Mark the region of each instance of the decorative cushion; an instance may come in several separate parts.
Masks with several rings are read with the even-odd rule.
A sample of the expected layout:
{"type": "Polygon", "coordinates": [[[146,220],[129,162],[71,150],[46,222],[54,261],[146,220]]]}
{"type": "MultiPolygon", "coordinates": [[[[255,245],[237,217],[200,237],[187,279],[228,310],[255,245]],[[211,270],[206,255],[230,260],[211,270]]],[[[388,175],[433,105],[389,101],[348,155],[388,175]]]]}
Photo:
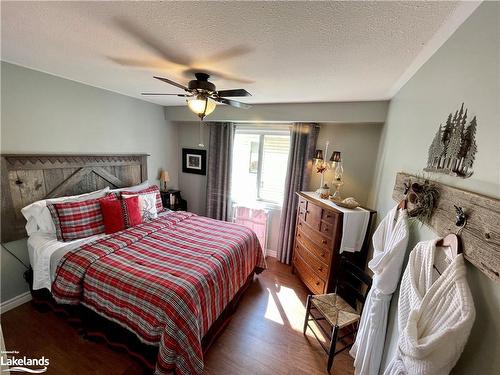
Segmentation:
{"type": "Polygon", "coordinates": [[[87,237],[98,234],[104,233],[105,230],[99,201],[111,199],[108,197],[98,199],[93,199],[84,201],[55,203],[48,203],[47,206],[50,212],[55,225],[57,239],[65,242],[87,237]]]}
{"type": "Polygon", "coordinates": [[[116,199],[109,199],[101,200],[100,203],[103,219],[106,234],[110,234],[142,223],[142,219],[140,209],[138,197],[132,197],[120,200],[116,199]]]}
{"type": "Polygon", "coordinates": [[[155,193],[155,198],[156,212],[158,213],[163,211],[163,207],[159,188],[155,185],[153,185],[145,189],[137,191],[130,191],[126,190],[119,193],[123,196],[124,195],[132,196],[133,195],[141,195],[146,194],[155,193]]]}
{"type": "Polygon", "coordinates": [[[152,193],[144,193],[138,194],[122,193],[121,195],[122,199],[129,199],[132,197],[136,197],[138,200],[139,208],[142,219],[142,221],[148,221],[154,219],[158,217],[156,202],[156,195],[153,191],[152,193]]]}

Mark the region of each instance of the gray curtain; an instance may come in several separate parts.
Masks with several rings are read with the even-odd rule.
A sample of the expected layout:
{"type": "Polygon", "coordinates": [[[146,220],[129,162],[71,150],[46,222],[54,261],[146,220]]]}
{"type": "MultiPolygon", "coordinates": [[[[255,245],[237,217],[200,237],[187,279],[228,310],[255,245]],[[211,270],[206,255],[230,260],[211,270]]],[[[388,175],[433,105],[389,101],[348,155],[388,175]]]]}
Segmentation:
{"type": "Polygon", "coordinates": [[[207,202],[206,215],[212,218],[225,221],[229,220],[231,204],[230,199],[231,175],[231,168],[234,133],[234,124],[230,123],[209,123],[209,141],[207,173],[207,202]]]}
{"type": "Polygon", "coordinates": [[[285,187],[285,196],[282,209],[278,245],[278,258],[281,263],[291,264],[295,231],[297,204],[298,199],[296,193],[297,192],[308,188],[312,169],[312,160],[314,155],[319,128],[317,124],[294,124],[292,128],[291,137],[291,143],[285,187]]]}

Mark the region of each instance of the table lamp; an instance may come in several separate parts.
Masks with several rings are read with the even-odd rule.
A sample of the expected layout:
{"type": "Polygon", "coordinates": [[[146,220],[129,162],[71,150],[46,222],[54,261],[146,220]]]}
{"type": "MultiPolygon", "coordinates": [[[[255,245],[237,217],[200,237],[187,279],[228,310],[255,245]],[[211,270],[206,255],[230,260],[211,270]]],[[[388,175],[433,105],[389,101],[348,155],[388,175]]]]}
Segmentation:
{"type": "Polygon", "coordinates": [[[164,192],[165,191],[167,191],[167,184],[170,180],[169,174],[168,171],[166,171],[162,170],[160,176],[160,181],[163,185],[164,192]]]}

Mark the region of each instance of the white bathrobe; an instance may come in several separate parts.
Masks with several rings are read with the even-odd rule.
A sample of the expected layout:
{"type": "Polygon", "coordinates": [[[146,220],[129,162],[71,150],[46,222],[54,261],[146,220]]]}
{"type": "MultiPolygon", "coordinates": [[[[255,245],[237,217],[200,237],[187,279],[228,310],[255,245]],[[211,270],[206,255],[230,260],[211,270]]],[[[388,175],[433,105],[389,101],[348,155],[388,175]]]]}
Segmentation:
{"type": "Polygon", "coordinates": [[[402,279],[398,309],[398,316],[399,338],[397,351],[384,374],[389,375],[403,374],[422,375],[443,375],[448,374],[457,362],[468,339],[475,317],[475,309],[471,293],[466,280],[466,270],[462,253],[447,259],[445,248],[436,248],[436,243],[439,239],[418,243],[410,255],[410,259],[402,279]],[[434,265],[440,270],[441,275],[435,270],[434,265]]]}
{"type": "Polygon", "coordinates": [[[374,250],[373,257],[368,266],[373,272],[373,284],[364,306],[359,328],[354,345],[349,352],[355,359],[354,363],[356,375],[378,375],[384,345],[389,308],[392,295],[397,287],[408,242],[408,217],[407,210],[400,210],[396,205],[386,216],[375,231],[372,239],[374,250]]]}

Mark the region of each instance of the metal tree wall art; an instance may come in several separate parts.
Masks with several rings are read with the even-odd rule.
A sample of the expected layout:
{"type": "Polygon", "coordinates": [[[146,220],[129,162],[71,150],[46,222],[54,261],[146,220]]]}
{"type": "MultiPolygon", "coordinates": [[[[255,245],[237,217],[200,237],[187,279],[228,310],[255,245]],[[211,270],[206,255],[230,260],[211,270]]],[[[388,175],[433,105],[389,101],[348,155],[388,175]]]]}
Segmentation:
{"type": "Polygon", "coordinates": [[[467,110],[462,102],[461,110],[457,110],[454,115],[450,113],[444,125],[440,125],[429,148],[427,166],[424,171],[443,173],[464,178],[470,177],[473,173],[472,167],[477,150],[477,146],[475,138],[477,123],[476,115],[473,117],[467,126],[467,110]]]}

